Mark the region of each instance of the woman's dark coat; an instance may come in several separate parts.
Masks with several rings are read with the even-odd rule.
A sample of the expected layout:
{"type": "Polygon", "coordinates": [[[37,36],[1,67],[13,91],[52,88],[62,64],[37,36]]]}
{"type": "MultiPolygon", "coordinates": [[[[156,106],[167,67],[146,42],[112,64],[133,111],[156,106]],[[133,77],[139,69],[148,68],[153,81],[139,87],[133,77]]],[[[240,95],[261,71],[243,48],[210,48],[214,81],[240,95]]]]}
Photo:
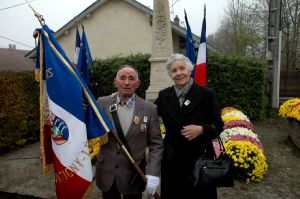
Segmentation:
{"type": "Polygon", "coordinates": [[[195,190],[191,183],[192,168],[195,160],[203,154],[205,148],[208,154],[212,156],[214,153],[212,143],[212,139],[216,138],[221,132],[223,127],[223,123],[221,118],[219,106],[214,92],[210,89],[202,87],[195,83],[194,83],[186,96],[181,108],[173,86],[165,89],[159,92],[159,95],[155,102],[158,108],[158,114],[162,117],[166,130],[166,135],[164,139],[164,151],[162,165],[162,185],[161,189],[162,199],[183,198],[213,198],[216,193],[216,187],[207,187],[202,190],[195,190]],[[203,125],[203,134],[191,141],[186,140],[181,133],[183,126],[190,125],[203,125]]]}

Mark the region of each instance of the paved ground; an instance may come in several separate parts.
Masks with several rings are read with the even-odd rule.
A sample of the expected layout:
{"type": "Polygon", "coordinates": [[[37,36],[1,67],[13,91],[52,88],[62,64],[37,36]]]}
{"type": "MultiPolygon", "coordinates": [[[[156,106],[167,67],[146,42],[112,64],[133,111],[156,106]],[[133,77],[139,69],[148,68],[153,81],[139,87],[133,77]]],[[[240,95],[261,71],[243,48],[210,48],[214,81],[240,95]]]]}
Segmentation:
{"type": "MultiPolygon", "coordinates": [[[[235,198],[244,199],[266,199],[270,198],[275,199],[300,199],[300,151],[289,142],[286,133],[287,129],[282,120],[269,119],[264,121],[254,123],[257,133],[265,146],[265,154],[268,160],[269,169],[263,182],[246,185],[243,182],[235,181],[235,188],[219,188],[218,191],[219,198],[231,199],[235,198]]],[[[0,198],[13,198],[17,199],[38,198],[55,198],[54,179],[53,174],[46,177],[42,176],[41,166],[39,158],[39,142],[13,151],[7,154],[0,156],[0,198]]],[[[92,192],[89,197],[90,199],[101,198],[101,194],[97,188],[93,186],[92,192]]]]}

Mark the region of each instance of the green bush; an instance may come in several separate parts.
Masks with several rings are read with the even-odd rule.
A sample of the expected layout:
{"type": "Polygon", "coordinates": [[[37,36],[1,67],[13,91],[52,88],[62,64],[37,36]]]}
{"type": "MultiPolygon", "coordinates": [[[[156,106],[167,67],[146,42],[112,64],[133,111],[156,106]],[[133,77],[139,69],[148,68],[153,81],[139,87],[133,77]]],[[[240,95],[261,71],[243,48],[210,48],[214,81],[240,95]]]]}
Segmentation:
{"type": "Polygon", "coordinates": [[[133,65],[139,72],[139,79],[141,80],[141,84],[137,91],[137,93],[140,97],[145,98],[145,90],[149,87],[150,83],[150,63],[148,60],[151,56],[148,54],[135,54],[137,55],[132,55],[125,57],[118,57],[118,56],[106,59],[99,59],[94,61],[91,70],[91,84],[90,89],[96,99],[101,96],[109,95],[116,90],[115,85],[114,87],[113,81],[116,75],[118,67],[126,64],[133,65]]]}
{"type": "Polygon", "coordinates": [[[208,79],[208,87],[214,88],[218,97],[221,107],[232,106],[242,111],[249,117],[252,119],[257,120],[261,119],[265,114],[266,101],[265,97],[265,82],[266,66],[264,63],[260,62],[253,58],[245,57],[232,57],[219,55],[215,54],[211,54],[208,59],[207,75],[208,79]]]}
{"type": "Polygon", "coordinates": [[[38,86],[34,79],[34,75],[33,72],[21,73],[6,72],[2,72],[0,75],[0,94],[1,92],[0,104],[1,108],[0,113],[0,153],[4,152],[18,146],[21,146],[27,143],[38,140],[39,134],[39,114],[38,91],[38,86]]]}

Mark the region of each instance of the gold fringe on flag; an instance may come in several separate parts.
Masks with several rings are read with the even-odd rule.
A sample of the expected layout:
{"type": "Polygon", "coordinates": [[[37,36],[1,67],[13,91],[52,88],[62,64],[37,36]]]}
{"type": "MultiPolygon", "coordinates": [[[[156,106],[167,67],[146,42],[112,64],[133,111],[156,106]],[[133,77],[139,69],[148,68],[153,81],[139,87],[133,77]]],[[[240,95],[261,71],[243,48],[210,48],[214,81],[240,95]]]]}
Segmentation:
{"type": "Polygon", "coordinates": [[[39,69],[35,69],[35,79],[38,83],[40,79],[40,70],[39,69]]]}
{"type": "MultiPolygon", "coordinates": [[[[44,54],[43,49],[43,45],[40,45],[40,49],[36,49],[40,51],[40,69],[36,69],[35,71],[35,75],[36,79],[39,83],[40,90],[40,94],[39,98],[40,102],[40,148],[42,167],[43,174],[44,176],[48,174],[49,172],[53,170],[53,164],[48,162],[47,164],[46,150],[45,147],[47,147],[45,141],[45,128],[47,127],[45,117],[45,106],[49,106],[47,100],[45,100],[46,95],[45,97],[43,74],[43,70],[44,66],[43,59],[44,54]]],[[[38,36],[42,37],[42,34],[38,36]]]]}
{"type": "Polygon", "coordinates": [[[88,141],[88,145],[90,154],[90,158],[92,159],[100,152],[101,148],[101,146],[107,143],[108,141],[108,133],[106,133],[100,137],[95,138],[88,141]]]}
{"type": "MultiPolygon", "coordinates": [[[[48,169],[46,167],[46,161],[44,145],[44,95],[43,97],[44,93],[43,78],[42,79],[43,71],[42,73],[43,69],[43,47],[44,46],[40,45],[40,49],[38,49],[40,54],[40,69],[36,69],[35,72],[35,77],[38,82],[39,80],[40,96],[39,94],[40,108],[40,149],[42,165],[43,175],[45,175],[48,173],[48,169]]],[[[41,34],[38,36],[41,37],[41,34]]]]}

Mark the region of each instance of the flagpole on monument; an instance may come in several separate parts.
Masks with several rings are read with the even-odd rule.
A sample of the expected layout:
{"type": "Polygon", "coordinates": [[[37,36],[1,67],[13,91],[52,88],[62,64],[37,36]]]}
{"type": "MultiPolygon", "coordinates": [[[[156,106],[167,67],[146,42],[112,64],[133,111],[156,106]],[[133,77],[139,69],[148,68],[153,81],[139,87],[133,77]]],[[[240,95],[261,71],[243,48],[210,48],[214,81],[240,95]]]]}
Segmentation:
{"type": "MultiPolygon", "coordinates": [[[[144,173],[139,166],[135,161],[126,148],[123,143],[118,136],[114,129],[110,129],[112,130],[110,131],[115,139],[117,141],[126,157],[135,169],[136,171],[140,176],[144,182],[146,185],[147,183],[147,179],[144,173]]],[[[39,23],[43,26],[45,25],[45,21],[42,15],[39,14],[30,4],[28,0],[27,1],[27,3],[34,13],[35,17],[39,20],[39,23]]],[[[40,93],[42,93],[43,83],[42,79],[40,79],[40,93]]],[[[42,65],[44,64],[41,64],[40,72],[40,78],[42,77],[43,71],[42,65]]],[[[160,197],[158,193],[156,192],[155,191],[154,197],[157,199],[161,198],[160,197]]],[[[97,114],[99,120],[101,120],[99,115],[97,114]]],[[[92,106],[94,110],[96,107],[92,106]]],[[[81,81],[79,78],[78,81],[81,81]]],[[[42,129],[43,129],[42,125],[41,128],[42,129]]],[[[41,102],[43,102],[42,101],[40,98],[41,102]]],[[[81,82],[80,82],[81,84],[83,83],[81,82]]],[[[43,104],[40,105],[43,106],[43,104]]],[[[83,84],[82,86],[84,87],[83,84]]],[[[39,97],[41,98],[41,96],[39,97]]],[[[95,112],[97,112],[96,110],[95,112]]],[[[42,112],[41,113],[42,115],[42,112]]]]}

